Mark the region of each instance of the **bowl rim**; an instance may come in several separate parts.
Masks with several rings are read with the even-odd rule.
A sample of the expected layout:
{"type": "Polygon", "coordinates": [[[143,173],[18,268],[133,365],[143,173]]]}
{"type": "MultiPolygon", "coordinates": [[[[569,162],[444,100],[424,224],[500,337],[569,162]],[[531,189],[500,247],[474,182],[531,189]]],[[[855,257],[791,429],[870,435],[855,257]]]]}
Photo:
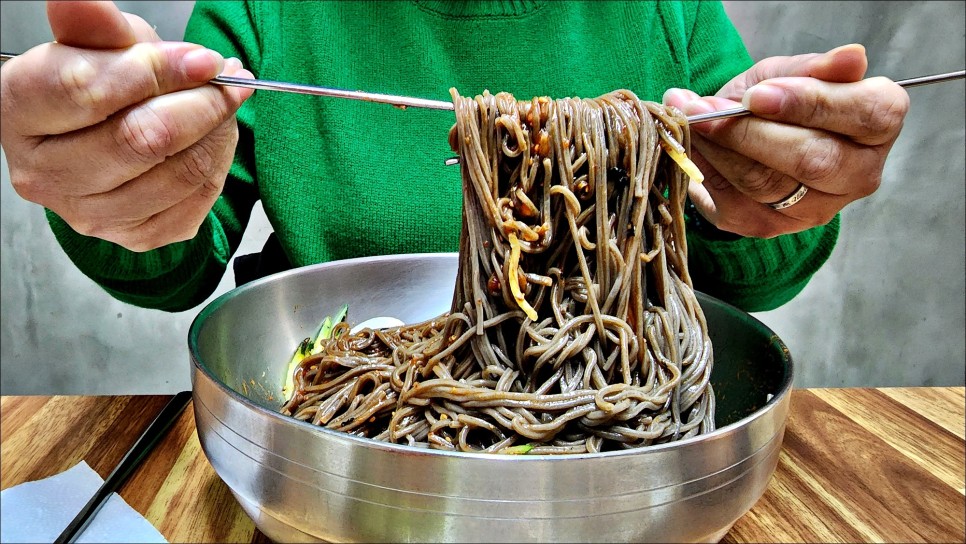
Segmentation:
{"type": "MultiPolygon", "coordinates": [[[[477,460],[537,462],[557,462],[598,459],[653,454],[712,441],[737,429],[743,427],[775,410],[793,390],[794,366],[790,351],[782,339],[759,319],[731,304],[696,290],[696,294],[715,303],[734,310],[752,325],[768,333],[771,341],[781,352],[786,371],[777,392],[758,409],[734,422],[688,439],[636,448],[595,453],[563,454],[507,454],[440,450],[374,440],[311,424],[269,409],[253,401],[222,381],[202,361],[198,348],[198,338],[208,318],[230,300],[269,283],[279,281],[290,276],[312,273],[317,270],[375,262],[414,259],[449,260],[459,256],[458,253],[418,253],[382,255],[338,260],[298,267],[266,276],[232,289],[209,302],[191,322],[187,339],[189,354],[194,372],[202,372],[216,387],[235,401],[276,422],[317,433],[334,441],[360,445],[368,449],[408,455],[425,455],[477,460]]],[[[192,382],[193,394],[197,389],[194,376],[192,382]]]]}

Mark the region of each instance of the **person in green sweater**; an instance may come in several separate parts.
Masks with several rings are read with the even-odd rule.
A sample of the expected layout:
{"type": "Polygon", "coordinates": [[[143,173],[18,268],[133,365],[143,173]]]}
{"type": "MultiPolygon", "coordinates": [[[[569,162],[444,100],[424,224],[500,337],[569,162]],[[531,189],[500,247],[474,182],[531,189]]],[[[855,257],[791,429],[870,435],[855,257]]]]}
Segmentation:
{"type": "Polygon", "coordinates": [[[178,312],[198,305],[216,288],[240,242],[255,202],[260,200],[275,232],[257,264],[236,271],[239,283],[257,274],[331,260],[378,254],[455,251],[459,244],[461,195],[458,167],[443,167],[453,114],[437,110],[399,109],[370,103],[205,85],[214,75],[263,78],[438,99],[455,86],[464,96],[505,90],[519,97],[597,96],[622,87],[642,97],[676,106],[689,115],[744,105],[754,116],[694,125],[694,158],[707,180],[691,188],[688,221],[689,262],[696,288],[751,311],[775,308],[795,296],[830,255],[838,233],[840,209],[877,189],[886,156],[898,134],[909,103],[904,90],[884,78],[864,79],[867,60],[861,45],[844,46],[825,53],[771,58],[753,63],[719,2],[595,2],[409,0],[396,2],[197,2],[184,42],[162,42],[148,23],[107,3],[59,2],[47,5],[55,41],[32,49],[2,66],[2,140],[14,188],[22,197],[45,206],[54,235],[77,267],[114,297],[139,306],[178,312]]]}

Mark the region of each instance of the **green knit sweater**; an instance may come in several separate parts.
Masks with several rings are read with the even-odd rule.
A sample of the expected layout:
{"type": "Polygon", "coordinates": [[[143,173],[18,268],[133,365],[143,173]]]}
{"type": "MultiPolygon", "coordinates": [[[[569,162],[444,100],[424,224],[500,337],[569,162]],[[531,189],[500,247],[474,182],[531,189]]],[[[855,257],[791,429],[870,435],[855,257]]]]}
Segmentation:
{"type": "MultiPolygon", "coordinates": [[[[718,2],[564,2],[519,0],[455,2],[440,1],[340,2],[198,2],[185,38],[238,58],[259,78],[447,100],[450,86],[467,95],[505,90],[519,97],[597,96],[618,88],[628,88],[644,99],[660,101],[665,88],[675,86],[710,95],[752,62],[718,2]]],[[[454,119],[450,111],[403,109],[363,102],[259,91],[239,111],[240,142],[223,192],[195,239],[144,253],[133,253],[113,244],[77,234],[57,216],[48,212],[52,231],[78,268],[118,299],[141,306],[179,312],[201,303],[215,288],[239,244],[254,204],[260,199],[287,256],[294,266],[375,254],[455,251],[458,247],[461,199],[459,169],[442,165],[451,152],[446,137],[454,119]]],[[[689,235],[690,264],[696,288],[749,310],[774,308],[796,295],[830,254],[837,235],[838,219],[826,226],[775,239],[718,240],[692,231],[689,235]]]]}

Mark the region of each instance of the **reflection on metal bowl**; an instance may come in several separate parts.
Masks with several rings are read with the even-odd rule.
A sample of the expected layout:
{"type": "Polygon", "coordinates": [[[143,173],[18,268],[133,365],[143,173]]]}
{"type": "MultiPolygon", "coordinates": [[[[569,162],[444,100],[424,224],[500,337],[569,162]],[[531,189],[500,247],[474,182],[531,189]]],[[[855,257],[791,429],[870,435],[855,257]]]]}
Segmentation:
{"type": "Polygon", "coordinates": [[[761,496],[776,466],[787,417],[793,367],[785,346],[769,329],[749,315],[712,298],[700,296],[714,344],[716,364],[712,378],[718,397],[718,431],[676,443],[620,452],[566,456],[503,456],[450,453],[387,444],[322,429],[278,414],[285,371],[294,347],[326,317],[348,302],[351,323],[381,315],[395,315],[409,324],[448,311],[457,267],[456,254],[423,254],[376,257],[328,263],[285,272],[238,288],[211,303],[196,317],[189,334],[195,413],[200,440],[208,459],[261,531],[276,541],[453,541],[457,542],[660,541],[717,541],[761,496]]]}

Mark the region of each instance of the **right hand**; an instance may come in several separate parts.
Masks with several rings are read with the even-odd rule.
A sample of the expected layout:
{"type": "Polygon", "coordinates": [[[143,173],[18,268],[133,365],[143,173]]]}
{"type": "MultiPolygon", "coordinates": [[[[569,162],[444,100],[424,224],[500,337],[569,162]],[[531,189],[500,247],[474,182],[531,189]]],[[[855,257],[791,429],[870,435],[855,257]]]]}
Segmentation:
{"type": "Polygon", "coordinates": [[[234,113],[253,91],[205,84],[217,74],[252,78],[237,59],[223,59],[219,54],[194,44],[161,41],[150,25],[138,16],[123,13],[110,2],[49,2],[46,11],[56,42],[38,46],[3,64],[0,81],[0,140],[7,157],[13,188],[24,198],[53,210],[80,234],[104,239],[134,251],[145,251],[194,237],[222,190],[239,136],[234,113]]]}

